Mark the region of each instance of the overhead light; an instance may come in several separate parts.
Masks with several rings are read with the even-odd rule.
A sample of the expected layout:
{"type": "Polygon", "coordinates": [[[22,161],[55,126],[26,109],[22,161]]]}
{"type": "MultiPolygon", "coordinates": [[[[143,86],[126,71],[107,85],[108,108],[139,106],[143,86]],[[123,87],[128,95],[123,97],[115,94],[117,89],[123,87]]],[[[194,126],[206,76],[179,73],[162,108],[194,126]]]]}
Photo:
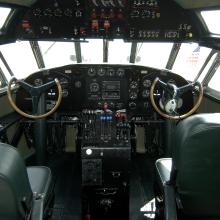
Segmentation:
{"type": "Polygon", "coordinates": [[[0,30],[2,28],[5,23],[6,20],[11,10],[10,8],[6,8],[0,7],[0,30]]]}
{"type": "Polygon", "coordinates": [[[207,10],[205,11],[201,11],[201,14],[205,22],[210,33],[216,34],[220,34],[220,27],[219,23],[220,19],[220,10],[207,10]]]}

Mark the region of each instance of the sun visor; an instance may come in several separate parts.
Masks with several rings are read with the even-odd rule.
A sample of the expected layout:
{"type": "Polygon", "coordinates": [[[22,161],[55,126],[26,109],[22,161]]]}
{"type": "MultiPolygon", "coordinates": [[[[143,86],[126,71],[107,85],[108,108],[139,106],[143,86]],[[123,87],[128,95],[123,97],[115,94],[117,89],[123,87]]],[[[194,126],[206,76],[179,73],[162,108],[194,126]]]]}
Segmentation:
{"type": "Polygon", "coordinates": [[[16,5],[29,7],[33,5],[37,0],[0,0],[0,4],[5,4],[3,3],[7,4],[11,4],[16,5]]]}
{"type": "Polygon", "coordinates": [[[196,9],[203,8],[216,7],[220,7],[220,1],[218,0],[211,0],[213,1],[207,0],[173,0],[177,3],[183,8],[188,9],[196,9]]]}

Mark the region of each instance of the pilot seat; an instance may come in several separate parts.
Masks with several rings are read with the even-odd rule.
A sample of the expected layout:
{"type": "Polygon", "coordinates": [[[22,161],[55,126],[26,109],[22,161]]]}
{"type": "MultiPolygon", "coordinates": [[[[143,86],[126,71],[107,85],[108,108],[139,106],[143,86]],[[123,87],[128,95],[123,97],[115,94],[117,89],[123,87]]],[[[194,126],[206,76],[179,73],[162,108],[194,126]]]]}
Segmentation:
{"type": "Polygon", "coordinates": [[[178,219],[191,220],[215,220],[220,219],[220,158],[220,147],[219,143],[220,137],[220,113],[216,113],[214,114],[200,114],[194,115],[180,122],[177,126],[174,141],[172,158],[163,158],[156,161],[157,178],[158,177],[155,189],[157,213],[159,212],[158,219],[174,220],[178,219]]]}
{"type": "Polygon", "coordinates": [[[36,220],[49,219],[50,215],[50,211],[53,204],[54,196],[54,185],[52,179],[52,175],[50,169],[47,167],[39,166],[35,166],[26,168],[23,160],[16,148],[4,143],[0,143],[0,219],[9,220],[14,220],[29,219],[36,220]]]}

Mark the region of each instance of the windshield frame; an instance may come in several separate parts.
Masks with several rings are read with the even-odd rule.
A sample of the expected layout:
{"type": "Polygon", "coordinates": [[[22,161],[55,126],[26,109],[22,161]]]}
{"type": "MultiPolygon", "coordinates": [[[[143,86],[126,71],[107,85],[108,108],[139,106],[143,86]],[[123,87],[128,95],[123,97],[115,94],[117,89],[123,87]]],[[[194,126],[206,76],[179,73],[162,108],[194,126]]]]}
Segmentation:
{"type": "MultiPolygon", "coordinates": [[[[40,72],[41,68],[42,69],[46,68],[43,55],[40,47],[39,44],[40,41],[26,41],[30,43],[30,46],[40,72]]],[[[176,73],[172,70],[175,63],[177,57],[180,51],[180,50],[182,43],[173,43],[173,45],[169,54],[165,68],[161,69],[166,69],[170,71],[176,73]]],[[[129,63],[126,64],[135,65],[141,65],[135,62],[138,48],[138,42],[131,42],[130,44],[131,46],[130,48],[129,63]]],[[[82,63],[82,57],[81,44],[87,42],[82,40],[83,41],[72,42],[75,47],[75,51],[76,57],[75,64],[82,63]]],[[[105,40],[103,40],[103,64],[109,64],[108,61],[108,55],[106,59],[106,56],[104,59],[104,54],[106,55],[105,56],[109,54],[109,42],[105,40]]],[[[216,50],[212,50],[197,74],[196,75],[194,81],[197,80],[206,66],[210,58],[210,54],[214,53],[215,52],[216,54],[216,50]]],[[[5,60],[4,64],[12,77],[14,75],[10,69],[9,65],[8,64],[2,53],[2,59],[0,55],[0,59],[1,59],[5,60]]],[[[207,76],[210,74],[211,68],[210,68],[207,73],[202,82],[202,83],[206,81],[207,80],[207,76]]],[[[5,82],[5,85],[7,85],[7,82],[5,82]]],[[[156,67],[151,67],[154,68],[156,67]]]]}

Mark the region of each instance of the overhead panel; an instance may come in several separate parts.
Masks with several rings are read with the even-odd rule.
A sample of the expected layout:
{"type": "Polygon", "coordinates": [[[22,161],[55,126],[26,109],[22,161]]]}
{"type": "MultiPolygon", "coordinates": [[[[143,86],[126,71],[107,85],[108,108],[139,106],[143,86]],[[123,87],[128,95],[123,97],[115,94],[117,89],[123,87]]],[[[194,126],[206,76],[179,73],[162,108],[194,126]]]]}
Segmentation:
{"type": "Polygon", "coordinates": [[[6,4],[10,4],[24,6],[29,6],[29,7],[34,4],[37,0],[0,0],[0,4],[3,4],[1,3],[6,4]]]}
{"type": "Polygon", "coordinates": [[[218,0],[210,0],[212,1],[208,0],[173,0],[176,2],[182,7],[186,9],[193,9],[213,7],[220,7],[220,1],[218,0]]]}
{"type": "Polygon", "coordinates": [[[40,0],[27,12],[18,29],[18,34],[20,39],[26,39],[31,40],[38,39],[61,40],[65,39],[70,40],[85,38],[123,39],[127,41],[178,41],[190,41],[198,39],[198,34],[195,25],[191,22],[189,11],[183,9],[174,2],[162,0],[76,0],[72,1],[64,0],[40,0]]]}

